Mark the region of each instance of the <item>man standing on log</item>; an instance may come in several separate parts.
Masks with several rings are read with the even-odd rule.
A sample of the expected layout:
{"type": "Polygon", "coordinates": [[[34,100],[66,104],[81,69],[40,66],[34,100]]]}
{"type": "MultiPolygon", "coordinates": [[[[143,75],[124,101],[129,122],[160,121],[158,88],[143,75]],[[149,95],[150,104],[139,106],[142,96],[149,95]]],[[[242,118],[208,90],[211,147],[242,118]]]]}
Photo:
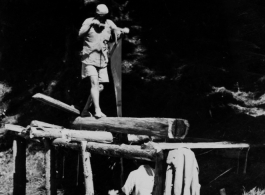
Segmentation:
{"type": "Polygon", "coordinates": [[[95,117],[98,118],[104,117],[106,116],[101,110],[99,103],[99,94],[103,89],[102,83],[110,82],[109,81],[107,70],[108,60],[108,42],[111,36],[111,31],[115,31],[116,35],[121,33],[121,30],[110,20],[106,18],[109,11],[108,10],[107,6],[103,4],[99,4],[96,9],[96,13],[95,17],[92,17],[85,20],[79,32],[79,37],[84,37],[82,56],[82,79],[89,77],[91,85],[90,95],[84,108],[80,116],[90,116],[90,113],[88,112],[91,102],[91,98],[95,108],[95,117]]]}

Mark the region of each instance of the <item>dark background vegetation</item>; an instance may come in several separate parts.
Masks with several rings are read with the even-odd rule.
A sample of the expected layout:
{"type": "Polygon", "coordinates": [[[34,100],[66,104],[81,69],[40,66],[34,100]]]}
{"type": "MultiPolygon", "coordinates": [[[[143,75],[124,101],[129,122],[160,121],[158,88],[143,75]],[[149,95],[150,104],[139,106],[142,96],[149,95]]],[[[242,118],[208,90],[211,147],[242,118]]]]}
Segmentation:
{"type": "MultiPolygon", "coordinates": [[[[79,54],[82,48],[82,41],[77,38],[78,31],[86,18],[92,16],[98,3],[105,3],[110,9],[109,17],[120,27],[130,27],[130,34],[125,36],[123,43],[123,117],[154,117],[183,118],[189,120],[191,126],[189,137],[196,137],[259,143],[263,142],[265,126],[263,113],[257,117],[252,116],[247,112],[238,112],[230,105],[244,105],[228,95],[214,91],[213,87],[223,87],[234,92],[239,92],[251,94],[251,100],[259,99],[264,93],[265,53],[265,2],[261,0],[167,0],[163,1],[117,0],[86,1],[80,0],[0,0],[0,83],[11,88],[10,92],[6,93],[1,103],[1,109],[7,109],[6,115],[10,117],[15,116],[15,122],[24,126],[28,125],[31,120],[39,120],[55,124],[67,126],[72,118],[67,114],[31,99],[32,94],[39,92],[46,94],[69,104],[73,104],[81,109],[88,94],[89,86],[80,78],[81,66],[79,54]]],[[[101,101],[103,111],[109,116],[116,116],[114,91],[112,81],[106,88],[102,95],[101,101]]],[[[253,155],[253,159],[263,162],[262,155],[253,155]]],[[[263,103],[257,107],[252,106],[263,111],[263,103]]],[[[258,149],[254,154],[263,154],[258,149]]]]}

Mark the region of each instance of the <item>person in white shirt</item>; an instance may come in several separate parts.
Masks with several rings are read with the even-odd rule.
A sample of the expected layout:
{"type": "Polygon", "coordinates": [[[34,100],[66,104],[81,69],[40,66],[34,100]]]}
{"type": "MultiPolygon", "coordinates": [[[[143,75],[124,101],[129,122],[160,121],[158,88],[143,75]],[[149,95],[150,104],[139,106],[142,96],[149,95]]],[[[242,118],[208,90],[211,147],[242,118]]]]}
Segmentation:
{"type": "MultiPolygon", "coordinates": [[[[153,191],[155,174],[154,169],[153,169],[148,165],[141,165],[138,169],[131,172],[128,177],[126,181],[126,182],[122,188],[122,194],[129,195],[151,195],[153,191]]],[[[109,195],[116,195],[118,194],[118,190],[111,190],[110,192],[109,190],[109,195]]]]}

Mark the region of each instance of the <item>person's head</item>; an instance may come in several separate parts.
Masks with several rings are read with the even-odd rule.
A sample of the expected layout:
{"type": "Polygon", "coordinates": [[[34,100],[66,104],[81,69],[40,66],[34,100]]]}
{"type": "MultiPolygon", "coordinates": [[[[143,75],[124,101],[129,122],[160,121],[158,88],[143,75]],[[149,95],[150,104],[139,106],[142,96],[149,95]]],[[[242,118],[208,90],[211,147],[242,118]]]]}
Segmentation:
{"type": "Polygon", "coordinates": [[[107,15],[109,11],[106,5],[104,4],[99,4],[96,8],[96,17],[100,20],[105,20],[107,15]]]}
{"type": "Polygon", "coordinates": [[[154,167],[154,162],[152,162],[144,160],[137,159],[136,161],[134,158],[133,162],[136,167],[138,167],[142,165],[151,165],[149,166],[154,167]]]}

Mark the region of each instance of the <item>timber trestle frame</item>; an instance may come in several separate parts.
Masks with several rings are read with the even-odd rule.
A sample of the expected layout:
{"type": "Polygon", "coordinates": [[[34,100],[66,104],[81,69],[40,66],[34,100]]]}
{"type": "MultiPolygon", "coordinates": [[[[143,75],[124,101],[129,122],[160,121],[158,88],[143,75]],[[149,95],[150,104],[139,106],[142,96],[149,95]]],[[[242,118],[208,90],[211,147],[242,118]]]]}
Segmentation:
{"type": "MultiPolygon", "coordinates": [[[[26,140],[30,140],[43,141],[45,146],[45,166],[46,188],[46,195],[56,195],[56,176],[55,163],[56,159],[55,152],[55,147],[63,147],[68,149],[81,151],[82,157],[86,195],[94,195],[94,189],[92,169],[90,159],[91,153],[100,154],[100,155],[131,159],[138,159],[155,162],[155,183],[153,193],[155,195],[162,195],[164,192],[166,168],[166,155],[168,151],[183,147],[187,147],[193,149],[208,149],[212,148],[216,149],[233,148],[250,148],[250,144],[244,143],[222,142],[205,142],[200,141],[196,143],[192,138],[193,142],[185,142],[185,140],[167,139],[171,143],[161,142],[156,142],[150,141],[139,146],[139,140],[131,140],[132,143],[138,143],[138,145],[131,145],[119,143],[115,143],[115,139],[110,132],[102,131],[74,130],[66,129],[60,126],[50,124],[38,121],[32,121],[32,123],[26,128],[17,125],[5,124],[6,129],[17,133],[16,140],[15,138],[13,144],[14,166],[14,195],[25,195],[26,179],[26,170],[25,166],[26,158],[26,140]]],[[[253,147],[264,147],[264,145],[254,145],[253,147]]],[[[155,140],[159,140],[157,137],[155,140]]]]}

